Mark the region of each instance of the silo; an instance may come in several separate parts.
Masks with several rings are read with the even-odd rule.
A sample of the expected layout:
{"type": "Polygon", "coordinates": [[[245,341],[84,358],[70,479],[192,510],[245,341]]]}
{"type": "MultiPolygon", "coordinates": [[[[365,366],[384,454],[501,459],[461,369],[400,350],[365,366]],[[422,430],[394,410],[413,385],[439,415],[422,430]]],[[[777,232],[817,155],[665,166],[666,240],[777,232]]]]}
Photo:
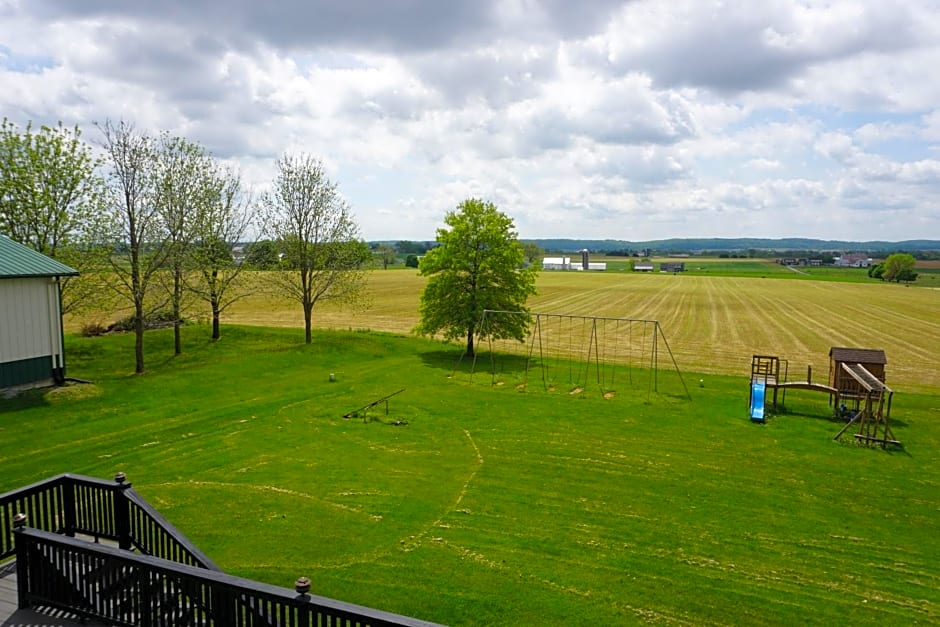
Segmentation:
{"type": "Polygon", "coordinates": [[[582,265],[582,269],[586,271],[589,270],[589,253],[588,249],[583,249],[580,251],[581,255],[582,265]]]}

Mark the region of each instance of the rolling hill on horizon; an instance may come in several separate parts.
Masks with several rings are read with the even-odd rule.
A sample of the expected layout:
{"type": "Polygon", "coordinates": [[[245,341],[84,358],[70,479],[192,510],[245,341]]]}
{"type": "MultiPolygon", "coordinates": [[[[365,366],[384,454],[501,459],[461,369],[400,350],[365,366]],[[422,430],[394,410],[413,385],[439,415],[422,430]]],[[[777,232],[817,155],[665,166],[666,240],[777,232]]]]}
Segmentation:
{"type": "Polygon", "coordinates": [[[753,249],[779,251],[791,251],[878,252],[940,251],[940,240],[908,240],[895,242],[883,241],[872,241],[858,242],[838,240],[826,240],[807,238],[678,238],[642,241],[581,239],[519,238],[525,241],[533,242],[548,251],[571,252],[587,249],[593,252],[605,252],[625,250],[650,249],[654,253],[664,254],[670,252],[737,251],[753,249]]]}

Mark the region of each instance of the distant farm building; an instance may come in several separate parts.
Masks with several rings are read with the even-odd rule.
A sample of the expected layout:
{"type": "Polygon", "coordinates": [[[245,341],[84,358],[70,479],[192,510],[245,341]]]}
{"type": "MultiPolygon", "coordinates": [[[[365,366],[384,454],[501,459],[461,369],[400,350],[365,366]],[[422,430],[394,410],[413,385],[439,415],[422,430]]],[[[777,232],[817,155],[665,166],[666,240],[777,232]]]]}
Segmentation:
{"type": "Polygon", "coordinates": [[[77,276],[77,271],[59,262],[45,256],[0,234],[0,389],[46,385],[64,382],[65,365],[59,279],[64,276],[77,276]]]}
{"type": "Polygon", "coordinates": [[[608,265],[604,262],[597,262],[593,263],[589,261],[589,252],[582,249],[580,262],[572,263],[571,257],[547,257],[543,258],[542,265],[542,270],[563,270],[586,271],[605,271],[608,265]]]}
{"type": "Polygon", "coordinates": [[[634,272],[653,272],[654,268],[653,263],[649,262],[639,262],[634,264],[634,272]]]}
{"type": "Polygon", "coordinates": [[[571,261],[570,257],[545,257],[542,261],[542,270],[567,270],[571,269],[571,261]]]}
{"type": "Polygon", "coordinates": [[[608,265],[604,262],[598,262],[592,263],[589,259],[589,251],[585,249],[580,250],[581,259],[581,263],[579,267],[575,267],[576,270],[589,271],[605,271],[608,265]]]}
{"type": "Polygon", "coordinates": [[[847,267],[866,268],[872,266],[872,259],[864,254],[854,253],[843,255],[835,259],[834,264],[841,267],[847,267]]]}
{"type": "Polygon", "coordinates": [[[684,272],[685,268],[684,262],[662,262],[660,265],[660,272],[670,272],[675,273],[680,272],[684,272]]]}

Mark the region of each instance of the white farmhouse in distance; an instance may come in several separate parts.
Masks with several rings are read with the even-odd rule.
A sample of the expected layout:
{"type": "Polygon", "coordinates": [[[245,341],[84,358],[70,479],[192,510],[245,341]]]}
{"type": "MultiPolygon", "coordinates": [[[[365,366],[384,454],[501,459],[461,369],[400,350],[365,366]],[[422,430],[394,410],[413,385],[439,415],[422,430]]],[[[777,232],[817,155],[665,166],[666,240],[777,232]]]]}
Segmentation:
{"type": "Polygon", "coordinates": [[[846,267],[866,268],[872,266],[873,260],[865,254],[857,253],[848,253],[834,259],[834,266],[846,267]]]}

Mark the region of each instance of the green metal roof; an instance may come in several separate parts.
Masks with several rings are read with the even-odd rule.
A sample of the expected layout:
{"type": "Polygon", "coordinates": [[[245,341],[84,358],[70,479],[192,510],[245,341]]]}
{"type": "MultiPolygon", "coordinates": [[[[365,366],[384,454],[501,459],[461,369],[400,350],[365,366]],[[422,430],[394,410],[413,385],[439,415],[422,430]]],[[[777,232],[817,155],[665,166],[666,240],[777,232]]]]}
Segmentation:
{"type": "Polygon", "coordinates": [[[56,276],[72,276],[80,274],[75,269],[39,253],[0,234],[0,279],[11,278],[45,277],[56,276]]]}

